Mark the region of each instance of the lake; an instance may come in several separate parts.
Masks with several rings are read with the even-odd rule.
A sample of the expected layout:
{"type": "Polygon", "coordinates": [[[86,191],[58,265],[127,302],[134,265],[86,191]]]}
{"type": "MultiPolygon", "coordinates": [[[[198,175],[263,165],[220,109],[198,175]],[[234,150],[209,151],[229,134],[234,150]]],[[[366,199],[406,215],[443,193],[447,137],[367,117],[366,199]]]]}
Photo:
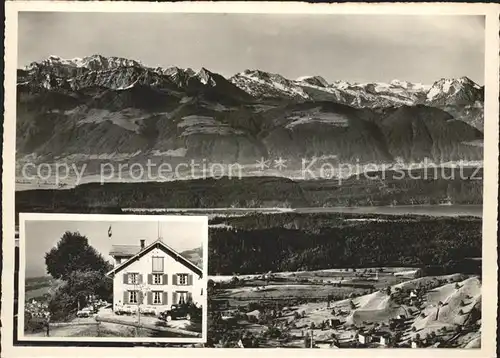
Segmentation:
{"type": "Polygon", "coordinates": [[[440,216],[467,216],[482,217],[483,207],[482,205],[419,205],[409,206],[402,205],[400,206],[380,206],[358,207],[341,207],[319,208],[300,208],[294,209],[295,212],[306,213],[342,213],[365,214],[398,215],[417,215],[440,216]]]}
{"type": "Polygon", "coordinates": [[[341,213],[364,214],[397,215],[417,215],[440,216],[467,216],[482,217],[482,205],[422,205],[406,206],[403,205],[399,206],[380,206],[358,207],[325,207],[291,208],[189,208],[183,209],[157,208],[153,209],[141,208],[122,208],[126,212],[175,213],[194,213],[218,215],[234,215],[236,216],[253,213],[266,213],[271,214],[287,212],[308,213],[341,213]]]}

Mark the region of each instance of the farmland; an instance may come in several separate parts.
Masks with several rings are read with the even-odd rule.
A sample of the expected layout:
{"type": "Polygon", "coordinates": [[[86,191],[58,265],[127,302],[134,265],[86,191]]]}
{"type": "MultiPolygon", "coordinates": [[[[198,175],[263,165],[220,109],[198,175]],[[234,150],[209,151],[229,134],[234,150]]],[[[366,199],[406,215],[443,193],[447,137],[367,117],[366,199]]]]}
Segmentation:
{"type": "Polygon", "coordinates": [[[417,344],[422,346],[477,347],[479,341],[481,282],[478,277],[460,274],[418,277],[407,275],[404,269],[379,268],[380,272],[370,276],[359,270],[338,271],[304,272],[299,275],[274,273],[257,277],[233,278],[229,281],[216,279],[211,281],[213,289],[211,297],[212,308],[211,323],[215,339],[222,338],[219,344],[231,347],[236,339],[243,337],[249,346],[268,347],[276,346],[287,347],[309,347],[313,336],[313,347],[325,346],[342,348],[387,346],[394,347],[409,347],[417,344]],[[371,337],[386,337],[387,341],[360,342],[360,335],[371,337]],[[341,274],[343,280],[338,279],[341,274]]]}
{"type": "Polygon", "coordinates": [[[25,299],[28,300],[34,299],[37,300],[43,300],[43,298],[50,294],[51,290],[58,286],[58,281],[48,276],[43,276],[41,277],[36,277],[26,278],[25,283],[25,299]]]}

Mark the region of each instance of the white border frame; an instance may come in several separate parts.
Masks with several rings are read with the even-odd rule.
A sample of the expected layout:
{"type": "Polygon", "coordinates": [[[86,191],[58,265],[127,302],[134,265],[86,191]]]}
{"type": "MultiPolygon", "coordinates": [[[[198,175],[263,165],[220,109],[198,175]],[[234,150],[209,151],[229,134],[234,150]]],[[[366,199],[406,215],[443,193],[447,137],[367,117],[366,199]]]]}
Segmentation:
{"type": "MultiPolygon", "coordinates": [[[[18,303],[18,317],[18,341],[23,343],[28,342],[48,341],[55,342],[110,342],[119,344],[124,342],[179,343],[191,344],[196,343],[205,343],[207,339],[207,335],[208,323],[207,319],[208,309],[208,296],[207,292],[208,272],[208,216],[147,215],[80,214],[34,213],[19,213],[19,280],[18,303]],[[201,224],[201,231],[199,235],[201,242],[203,258],[203,266],[202,270],[203,274],[202,283],[204,290],[202,313],[202,334],[201,338],[195,338],[189,337],[185,338],[173,337],[159,338],[137,337],[59,337],[55,336],[45,337],[31,337],[24,334],[25,287],[26,251],[26,236],[25,227],[26,223],[31,221],[47,221],[52,222],[56,221],[107,222],[111,223],[122,222],[159,222],[163,223],[176,222],[182,222],[188,225],[191,223],[201,224]]],[[[167,245],[168,245],[168,238],[164,238],[167,245]]]]}
{"type": "MultiPolygon", "coordinates": [[[[14,264],[14,247],[13,243],[15,215],[14,206],[15,180],[15,132],[17,48],[17,11],[121,12],[230,13],[342,14],[447,15],[486,15],[485,42],[485,103],[483,229],[482,341],[480,349],[425,349],[341,350],[343,356],[354,357],[372,356],[377,357],[419,357],[423,355],[435,357],[494,357],[496,352],[497,274],[497,215],[498,179],[499,61],[499,4],[433,3],[358,3],[320,4],[273,2],[183,2],[170,3],[134,2],[6,1],[5,56],[5,112],[4,116],[3,187],[3,265],[2,286],[3,301],[1,317],[4,323],[2,330],[2,347],[7,358],[21,356],[52,357],[60,355],[70,355],[74,357],[104,354],[109,357],[137,356],[138,351],[89,347],[13,347],[12,332],[9,328],[13,318],[13,289],[12,280],[14,264]]],[[[275,357],[277,350],[268,348],[256,349],[214,349],[202,351],[182,348],[169,348],[168,355],[197,358],[201,354],[217,357],[252,356],[259,353],[275,357]]],[[[141,357],[152,357],[166,353],[159,348],[149,348],[139,351],[141,357]]],[[[312,351],[305,349],[286,349],[286,353],[298,356],[308,357],[312,351]]],[[[331,357],[331,350],[314,350],[314,356],[331,357]]]]}

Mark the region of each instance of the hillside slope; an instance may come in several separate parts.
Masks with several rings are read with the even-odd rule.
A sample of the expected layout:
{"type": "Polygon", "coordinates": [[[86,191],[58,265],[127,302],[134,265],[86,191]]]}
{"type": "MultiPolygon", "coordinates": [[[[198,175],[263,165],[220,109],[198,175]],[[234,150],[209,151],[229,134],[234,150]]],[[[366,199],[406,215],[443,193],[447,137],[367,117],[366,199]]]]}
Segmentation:
{"type": "Polygon", "coordinates": [[[414,162],[428,158],[436,162],[482,159],[482,88],[469,79],[441,80],[430,86],[398,81],[388,83],[354,84],[340,81],[329,83],[319,76],[308,76],[295,80],[257,70],[247,70],[228,79],[207,69],[151,68],[133,60],[95,55],[81,59],[65,60],[55,56],[18,70],[16,143],[18,158],[30,157],[44,162],[72,156],[85,160],[96,157],[120,155],[141,162],[147,157],[168,160],[175,158],[203,160],[214,162],[253,164],[262,157],[273,159],[280,157],[300,164],[302,159],[315,157],[332,158],[334,163],[390,163],[399,160],[414,162]]]}

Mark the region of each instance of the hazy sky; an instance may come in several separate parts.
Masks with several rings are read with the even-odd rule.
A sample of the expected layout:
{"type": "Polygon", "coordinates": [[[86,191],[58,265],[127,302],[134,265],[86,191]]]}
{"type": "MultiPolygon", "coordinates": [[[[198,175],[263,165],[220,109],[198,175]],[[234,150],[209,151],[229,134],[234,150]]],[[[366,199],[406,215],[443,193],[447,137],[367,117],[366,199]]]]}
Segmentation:
{"type": "Polygon", "coordinates": [[[138,222],[110,221],[61,221],[31,220],[26,222],[25,230],[26,266],[26,277],[33,277],[47,275],[44,257],[45,253],[55,246],[66,231],[77,232],[88,237],[90,245],[100,252],[107,259],[111,259],[109,253],[112,245],[125,244],[140,245],[140,239],[145,239],[145,245],[150,244],[158,238],[158,228],[163,241],[168,245],[179,252],[203,246],[201,234],[203,229],[201,222],[172,221],[164,222],[148,221],[138,222]],[[108,238],[108,227],[112,225],[112,237],[108,238]]]}
{"type": "Polygon", "coordinates": [[[104,13],[19,13],[19,49],[18,64],[21,68],[33,61],[38,61],[55,54],[63,58],[83,57],[94,54],[132,58],[151,66],[166,66],[190,67],[197,70],[202,67],[229,76],[246,69],[259,69],[280,74],[292,79],[305,75],[322,75],[327,81],[342,80],[362,82],[400,80],[429,83],[442,78],[467,76],[480,84],[484,83],[484,16],[438,16],[291,14],[284,15],[240,14],[178,14],[104,13]]]}

